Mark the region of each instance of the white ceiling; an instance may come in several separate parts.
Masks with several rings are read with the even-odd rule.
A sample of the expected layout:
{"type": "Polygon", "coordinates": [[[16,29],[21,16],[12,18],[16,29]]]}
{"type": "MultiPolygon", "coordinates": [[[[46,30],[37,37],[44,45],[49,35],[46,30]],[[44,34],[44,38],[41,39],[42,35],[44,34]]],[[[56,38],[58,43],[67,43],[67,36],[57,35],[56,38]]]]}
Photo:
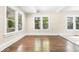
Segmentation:
{"type": "Polygon", "coordinates": [[[79,11],[79,6],[20,6],[20,7],[24,12],[29,13],[34,13],[41,12],[39,13],[44,12],[54,12],[67,11],[79,11]]]}
{"type": "Polygon", "coordinates": [[[41,11],[39,12],[44,12],[55,11],[53,12],[58,11],[64,8],[63,6],[41,6],[43,7],[39,6],[36,6],[35,9],[41,11]]]}

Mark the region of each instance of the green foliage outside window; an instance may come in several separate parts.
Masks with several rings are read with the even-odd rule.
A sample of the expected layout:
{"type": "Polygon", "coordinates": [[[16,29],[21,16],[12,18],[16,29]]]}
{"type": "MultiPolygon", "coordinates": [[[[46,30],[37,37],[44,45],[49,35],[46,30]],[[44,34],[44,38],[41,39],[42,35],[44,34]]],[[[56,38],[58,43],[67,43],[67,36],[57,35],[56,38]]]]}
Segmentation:
{"type": "Polygon", "coordinates": [[[43,17],[43,29],[48,29],[48,17],[43,17]]]}
{"type": "Polygon", "coordinates": [[[13,19],[8,19],[8,28],[12,28],[15,27],[15,23],[13,19]]]}
{"type": "Polygon", "coordinates": [[[40,29],[40,17],[35,17],[35,29],[40,29]]]}

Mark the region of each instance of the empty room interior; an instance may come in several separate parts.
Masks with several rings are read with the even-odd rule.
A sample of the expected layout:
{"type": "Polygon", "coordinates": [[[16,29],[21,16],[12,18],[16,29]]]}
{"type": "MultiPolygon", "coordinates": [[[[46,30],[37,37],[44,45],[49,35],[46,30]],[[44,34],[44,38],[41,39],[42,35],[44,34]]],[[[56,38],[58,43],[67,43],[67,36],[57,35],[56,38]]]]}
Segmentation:
{"type": "Polygon", "coordinates": [[[79,52],[79,6],[0,6],[0,52],[79,52]]]}

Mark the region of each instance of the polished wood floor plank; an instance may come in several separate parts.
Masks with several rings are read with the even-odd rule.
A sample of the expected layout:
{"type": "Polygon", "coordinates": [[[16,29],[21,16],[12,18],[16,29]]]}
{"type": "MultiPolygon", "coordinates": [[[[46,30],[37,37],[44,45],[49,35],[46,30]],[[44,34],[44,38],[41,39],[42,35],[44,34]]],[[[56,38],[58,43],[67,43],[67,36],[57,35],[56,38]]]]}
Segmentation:
{"type": "Polygon", "coordinates": [[[59,36],[25,36],[25,37],[18,41],[13,44],[2,51],[3,52],[65,52],[66,50],[66,40],[59,36]]]}

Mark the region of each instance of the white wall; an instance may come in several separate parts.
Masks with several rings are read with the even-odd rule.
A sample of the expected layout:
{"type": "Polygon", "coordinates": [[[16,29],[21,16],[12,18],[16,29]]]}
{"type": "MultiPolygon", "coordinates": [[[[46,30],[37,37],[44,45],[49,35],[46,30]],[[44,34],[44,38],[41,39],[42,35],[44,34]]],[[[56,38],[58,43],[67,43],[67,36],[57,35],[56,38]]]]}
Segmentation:
{"type": "Polygon", "coordinates": [[[66,22],[66,16],[69,15],[79,15],[79,11],[70,11],[68,12],[57,12],[59,13],[55,12],[48,13],[34,14],[29,14],[27,17],[27,21],[26,19],[27,24],[26,25],[26,29],[27,35],[37,35],[35,34],[42,35],[52,35],[50,34],[54,35],[52,34],[56,35],[61,34],[66,34],[73,35],[71,34],[75,35],[73,34],[78,34],[79,32],[78,30],[68,30],[66,29],[67,23],[66,24],[67,20],[66,22]],[[46,15],[50,16],[50,29],[48,30],[34,30],[33,27],[34,26],[33,21],[33,17],[38,15],[46,15]]]}
{"type": "Polygon", "coordinates": [[[79,16],[79,11],[71,11],[67,12],[63,12],[59,13],[59,19],[57,20],[60,20],[59,24],[61,25],[58,26],[59,28],[57,31],[63,34],[75,35],[79,35],[79,30],[70,30],[66,29],[67,24],[67,20],[66,17],[70,15],[71,16],[77,16],[75,15],[79,16]]]}
{"type": "Polygon", "coordinates": [[[5,7],[1,6],[0,7],[0,41],[4,40],[3,39],[3,35],[4,29],[4,20],[5,16],[2,15],[5,15],[5,7]]]}
{"type": "MultiPolygon", "coordinates": [[[[26,30],[27,34],[31,35],[34,34],[39,34],[37,35],[42,34],[47,34],[47,33],[51,34],[52,30],[52,26],[48,28],[50,29],[47,30],[42,29],[38,30],[35,30],[34,27],[34,20],[33,20],[35,16],[48,16],[49,18],[50,19],[51,19],[50,15],[48,14],[38,14],[40,15],[36,14],[29,14],[27,17],[26,23],[27,22],[26,26],[26,30]]],[[[52,21],[53,20],[49,20],[50,24],[49,27],[52,23],[52,21]]]]}

